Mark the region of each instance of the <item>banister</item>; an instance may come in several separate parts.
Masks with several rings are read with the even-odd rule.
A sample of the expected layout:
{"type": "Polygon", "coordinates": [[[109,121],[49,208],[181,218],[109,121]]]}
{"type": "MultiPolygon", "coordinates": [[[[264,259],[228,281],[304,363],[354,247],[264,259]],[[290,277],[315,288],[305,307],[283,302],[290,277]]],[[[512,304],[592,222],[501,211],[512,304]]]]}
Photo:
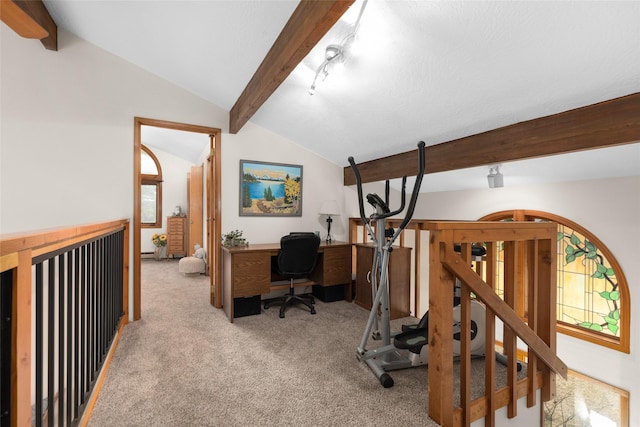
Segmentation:
{"type": "Polygon", "coordinates": [[[20,233],[13,233],[0,235],[0,257],[19,252],[23,250],[29,249],[41,252],[43,247],[59,244],[66,244],[70,245],[81,241],[85,238],[90,238],[94,234],[98,235],[102,233],[107,233],[128,226],[129,219],[121,219],[112,221],[106,222],[51,229],[20,233]]]}
{"type": "MultiPolygon", "coordinates": [[[[36,294],[35,301],[42,305],[42,290],[46,287],[49,293],[43,310],[47,310],[47,324],[52,325],[57,321],[59,329],[68,333],[67,343],[71,342],[70,334],[83,334],[82,326],[78,331],[78,316],[87,314],[87,310],[77,311],[80,298],[90,298],[83,290],[94,282],[101,282],[100,295],[94,293],[91,298],[106,298],[99,316],[91,319],[103,322],[103,327],[91,331],[95,333],[99,329],[104,346],[114,336],[112,342],[116,342],[123,327],[127,322],[129,251],[129,219],[121,219],[106,222],[44,230],[0,235],[0,272],[13,271],[12,278],[1,286],[12,286],[12,310],[11,320],[13,328],[11,350],[11,406],[8,418],[13,426],[31,426],[33,422],[32,402],[33,396],[33,373],[32,345],[35,336],[36,347],[35,354],[42,354],[43,345],[38,346],[38,333],[33,331],[32,313],[33,309],[32,292],[36,294]],[[90,263],[101,263],[100,274],[77,275],[80,262],[85,270],[90,263]],[[76,316],[74,328],[70,320],[59,320],[71,313],[76,316]],[[50,273],[42,276],[42,266],[46,262],[50,273]],[[88,247],[92,245],[101,246],[99,255],[88,247]],[[83,258],[89,251],[96,256],[83,258]],[[52,273],[54,268],[59,269],[56,278],[52,273]],[[51,298],[52,293],[60,293],[56,298],[51,298]],[[32,265],[36,265],[34,275],[32,265]]],[[[102,379],[106,349],[96,346],[93,361],[97,363],[98,377],[102,379]]],[[[39,341],[63,338],[62,332],[54,333],[49,330],[47,336],[41,336],[39,341]]],[[[91,393],[83,408],[85,415],[95,400],[98,394],[91,393]]],[[[51,377],[51,351],[47,350],[47,375],[51,377]]],[[[35,322],[41,330],[44,321],[41,313],[36,313],[35,322]]],[[[35,413],[44,410],[36,393],[35,413]]],[[[61,390],[54,394],[61,408],[63,401],[61,390]]],[[[46,393],[52,394],[50,385],[56,384],[50,377],[46,393]]],[[[71,357],[71,348],[67,347],[65,355],[67,362],[71,357]]],[[[56,416],[62,421],[64,411],[58,408],[56,416]]],[[[47,407],[47,416],[53,418],[53,407],[47,407]]],[[[88,368],[79,367],[84,373],[90,372],[88,368]]],[[[47,349],[54,348],[58,344],[48,344],[47,349]]],[[[83,339],[91,332],[87,328],[83,339]]],[[[62,356],[55,360],[61,365],[62,356]]],[[[79,368],[75,359],[74,369],[79,368]]],[[[68,420],[72,418],[67,409],[68,420]]],[[[88,393],[83,389],[77,393],[88,393]]],[[[53,399],[48,404],[53,405],[53,399]]]]}
{"type": "Polygon", "coordinates": [[[539,358],[543,361],[556,373],[567,379],[567,367],[547,345],[541,338],[537,336],[529,326],[524,322],[520,318],[514,310],[501,299],[497,295],[472,269],[465,264],[463,259],[451,249],[444,247],[443,250],[444,255],[443,260],[444,265],[456,276],[466,283],[470,290],[498,316],[510,329],[530,347],[539,358]]]}

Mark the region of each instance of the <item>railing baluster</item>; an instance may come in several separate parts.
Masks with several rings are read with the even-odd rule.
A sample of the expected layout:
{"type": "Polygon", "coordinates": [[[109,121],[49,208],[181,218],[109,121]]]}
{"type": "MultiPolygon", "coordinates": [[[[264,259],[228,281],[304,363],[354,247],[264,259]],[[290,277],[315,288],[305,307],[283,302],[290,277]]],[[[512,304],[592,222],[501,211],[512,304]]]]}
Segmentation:
{"type": "Polygon", "coordinates": [[[67,253],[58,256],[58,281],[59,285],[58,294],[58,426],[64,425],[64,419],[65,397],[64,389],[65,371],[65,296],[68,283],[65,275],[66,267],[67,253]]]}
{"type": "Polygon", "coordinates": [[[35,427],[42,427],[42,422],[43,410],[42,406],[43,394],[43,354],[43,324],[43,268],[42,263],[37,263],[35,270],[35,321],[35,415],[35,427]]]}
{"type": "Polygon", "coordinates": [[[71,425],[73,417],[72,409],[73,401],[72,377],[73,369],[73,356],[72,352],[73,334],[73,324],[71,315],[73,304],[73,284],[76,279],[73,273],[74,269],[74,260],[73,253],[69,251],[67,261],[67,274],[66,291],[67,295],[66,324],[67,327],[66,350],[66,425],[71,425]]]}
{"type": "Polygon", "coordinates": [[[105,251],[104,244],[104,239],[98,241],[99,251],[98,263],[99,273],[100,271],[99,277],[101,293],[101,333],[99,367],[103,363],[106,346],[107,338],[107,288],[105,280],[104,251],[105,251]]]}
{"type": "MultiPolygon", "coordinates": [[[[485,396],[487,400],[487,409],[484,421],[485,427],[494,427],[496,422],[495,412],[496,392],[496,370],[495,329],[496,323],[495,318],[495,314],[490,308],[486,307],[485,320],[485,347],[486,351],[485,358],[485,396]]],[[[486,282],[495,293],[495,270],[497,254],[495,242],[487,242],[486,264],[486,282]]]]}
{"type": "Polygon", "coordinates": [[[80,267],[81,263],[80,256],[80,248],[77,248],[74,252],[75,264],[75,268],[74,272],[76,279],[74,282],[74,306],[73,310],[74,330],[74,345],[73,349],[74,367],[73,383],[74,397],[74,411],[73,418],[77,419],[79,415],[79,367],[79,305],[80,303],[79,298],[80,278],[81,271],[80,267]]]}
{"type": "Polygon", "coordinates": [[[47,327],[48,331],[47,346],[47,422],[48,426],[53,427],[54,423],[54,400],[55,392],[54,388],[55,382],[55,332],[55,277],[54,258],[47,261],[48,271],[48,281],[47,286],[48,290],[47,309],[48,318],[47,327]]]}
{"type": "MultiPolygon", "coordinates": [[[[505,324],[504,329],[504,343],[505,353],[507,357],[507,384],[509,391],[508,417],[511,418],[517,416],[517,390],[516,386],[517,376],[516,366],[517,352],[517,344],[516,337],[512,330],[505,324]]],[[[518,242],[514,241],[504,241],[505,250],[504,277],[505,293],[504,300],[511,308],[515,310],[516,298],[516,286],[518,274],[517,258],[518,242]]]]}
{"type": "MultiPolygon", "coordinates": [[[[460,401],[463,417],[462,422],[466,425],[471,423],[471,353],[470,349],[471,345],[471,332],[470,328],[471,324],[471,299],[469,290],[464,282],[460,286],[460,340],[460,401]]],[[[467,265],[471,265],[471,246],[467,243],[461,244],[461,256],[467,265]]]]}
{"type": "Polygon", "coordinates": [[[83,385],[84,383],[83,394],[85,397],[84,401],[86,403],[93,387],[93,383],[90,377],[90,363],[91,323],[91,319],[90,296],[93,285],[91,279],[91,261],[89,255],[89,245],[84,245],[85,269],[84,275],[85,279],[85,288],[83,300],[83,306],[84,314],[83,318],[84,326],[83,363],[82,369],[83,385]]]}
{"type": "MultiPolygon", "coordinates": [[[[537,253],[539,248],[538,240],[528,242],[527,252],[528,274],[529,272],[528,283],[528,293],[529,297],[527,310],[528,314],[528,325],[537,335],[538,327],[538,293],[539,269],[537,253]]],[[[538,363],[538,359],[536,355],[533,351],[529,350],[527,358],[528,368],[527,374],[528,380],[527,403],[527,408],[536,405],[536,397],[538,386],[537,379],[538,363]]]]}

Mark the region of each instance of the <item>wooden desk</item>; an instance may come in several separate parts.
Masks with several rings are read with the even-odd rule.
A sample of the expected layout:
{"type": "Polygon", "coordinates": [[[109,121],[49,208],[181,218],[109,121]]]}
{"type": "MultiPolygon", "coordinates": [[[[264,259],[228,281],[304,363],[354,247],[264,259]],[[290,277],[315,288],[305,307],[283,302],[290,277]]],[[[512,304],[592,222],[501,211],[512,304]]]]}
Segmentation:
{"type": "MultiPolygon", "coordinates": [[[[278,255],[280,248],[280,243],[272,243],[268,244],[254,244],[244,247],[222,247],[223,288],[222,293],[223,308],[230,321],[233,322],[234,316],[234,298],[255,296],[269,293],[271,289],[271,258],[278,255]]],[[[350,291],[352,276],[352,269],[351,265],[352,255],[351,243],[343,242],[329,242],[322,241],[318,251],[319,257],[310,279],[324,287],[346,284],[350,291]]]]}

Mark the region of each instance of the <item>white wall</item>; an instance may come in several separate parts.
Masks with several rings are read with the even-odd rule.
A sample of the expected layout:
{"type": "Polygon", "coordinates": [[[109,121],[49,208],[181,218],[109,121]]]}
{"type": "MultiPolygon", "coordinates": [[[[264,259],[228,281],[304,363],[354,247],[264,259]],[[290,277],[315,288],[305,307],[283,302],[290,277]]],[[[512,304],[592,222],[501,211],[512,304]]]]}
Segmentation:
{"type": "MultiPolygon", "coordinates": [[[[222,195],[222,233],[237,229],[242,230],[245,238],[251,243],[259,243],[278,242],[281,237],[291,231],[320,231],[321,235],[326,235],[326,225],[325,218],[321,218],[318,213],[323,201],[329,199],[338,199],[340,207],[344,209],[342,198],[343,187],[342,180],[342,168],[301,148],[290,141],[249,122],[237,135],[224,134],[222,138],[222,180],[223,184],[222,195]],[[302,190],[302,217],[256,217],[239,215],[239,197],[240,187],[239,163],[241,159],[303,165],[302,190]]],[[[346,215],[341,215],[332,225],[332,234],[336,240],[346,240],[346,215]]]]}
{"type": "MultiPolygon", "coordinates": [[[[108,221],[123,218],[133,220],[133,148],[134,116],[222,128],[222,230],[242,229],[251,243],[273,242],[293,230],[324,230],[325,222],[317,214],[323,200],[342,197],[342,168],[314,155],[279,136],[248,122],[237,135],[225,133],[228,126],[228,112],[59,28],[57,52],[47,51],[37,40],[23,39],[1,23],[1,84],[0,103],[2,125],[0,135],[0,230],[2,234],[108,221]],[[303,165],[303,217],[273,218],[239,217],[239,159],[270,161],[303,165]]],[[[332,231],[336,238],[345,239],[345,216],[333,223],[332,231]]],[[[130,298],[130,316],[134,298],[130,298]]],[[[163,215],[170,213],[163,208],[163,215]]]]}
{"type": "MultiPolygon", "coordinates": [[[[637,307],[640,300],[640,265],[636,246],[640,239],[640,176],[599,180],[556,183],[548,185],[509,187],[482,190],[428,193],[420,195],[414,216],[419,219],[474,220],[493,212],[518,208],[544,211],[564,217],[581,225],[593,233],[604,243],[617,259],[629,284],[632,310],[637,307]]],[[[625,354],[561,334],[557,338],[558,355],[570,368],[630,392],[630,426],[640,425],[640,344],[638,332],[640,328],[640,316],[634,311],[631,318],[631,354],[625,354]]],[[[350,216],[359,216],[355,186],[345,189],[346,210],[350,216]]],[[[379,183],[365,185],[364,193],[373,192],[383,195],[383,186],[379,183]]],[[[428,301],[428,282],[423,281],[421,289],[421,300],[428,301]]],[[[399,204],[397,192],[391,194],[391,208],[399,204]]],[[[370,214],[372,210],[367,204],[366,215],[370,214]]],[[[421,250],[425,250],[426,246],[423,241],[421,250]]],[[[423,272],[422,277],[427,278],[428,274],[423,272]]]]}
{"type": "Polygon", "coordinates": [[[58,33],[58,52],[47,51],[37,40],[22,39],[2,23],[1,34],[1,116],[2,122],[0,148],[0,234],[100,222],[133,217],[133,148],[134,116],[223,128],[228,123],[228,112],[60,29],[58,33]]]}
{"type": "MultiPolygon", "coordinates": [[[[188,210],[187,199],[187,175],[194,164],[157,148],[153,147],[147,147],[152,151],[157,158],[161,166],[163,178],[162,189],[162,223],[160,228],[141,228],[141,252],[153,252],[155,247],[151,240],[151,236],[155,233],[166,233],[167,227],[166,216],[172,216],[175,209],[176,205],[181,205],[183,213],[188,210]]],[[[188,249],[188,255],[194,252],[190,249],[188,249]]]]}
{"type": "Polygon", "coordinates": [[[0,232],[4,233],[97,222],[132,217],[133,181],[133,121],[136,116],[220,127],[229,122],[227,112],[159,78],[64,31],[59,28],[59,52],[46,51],[38,41],[20,38],[2,23],[1,104],[2,110],[0,191],[2,206],[0,221],[0,232]]]}

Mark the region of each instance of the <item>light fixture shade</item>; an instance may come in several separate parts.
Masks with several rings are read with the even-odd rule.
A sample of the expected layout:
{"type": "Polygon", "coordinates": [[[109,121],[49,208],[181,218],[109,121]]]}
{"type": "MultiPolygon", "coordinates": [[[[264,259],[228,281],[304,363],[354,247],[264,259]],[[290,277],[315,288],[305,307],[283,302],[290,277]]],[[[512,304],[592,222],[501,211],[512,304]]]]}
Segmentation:
{"type": "Polygon", "coordinates": [[[319,214],[322,215],[336,216],[340,215],[340,211],[336,200],[327,200],[323,202],[319,211],[319,214]]]}
{"type": "Polygon", "coordinates": [[[495,188],[495,173],[493,168],[490,168],[490,172],[487,178],[489,188],[495,188]]]}
{"type": "Polygon", "coordinates": [[[495,188],[500,188],[504,187],[504,183],[503,174],[498,170],[496,174],[495,175],[494,180],[495,188]]]}
{"type": "Polygon", "coordinates": [[[500,171],[500,165],[496,165],[494,166],[490,166],[490,172],[487,178],[489,188],[500,188],[504,187],[504,179],[503,175],[500,171]]]}

